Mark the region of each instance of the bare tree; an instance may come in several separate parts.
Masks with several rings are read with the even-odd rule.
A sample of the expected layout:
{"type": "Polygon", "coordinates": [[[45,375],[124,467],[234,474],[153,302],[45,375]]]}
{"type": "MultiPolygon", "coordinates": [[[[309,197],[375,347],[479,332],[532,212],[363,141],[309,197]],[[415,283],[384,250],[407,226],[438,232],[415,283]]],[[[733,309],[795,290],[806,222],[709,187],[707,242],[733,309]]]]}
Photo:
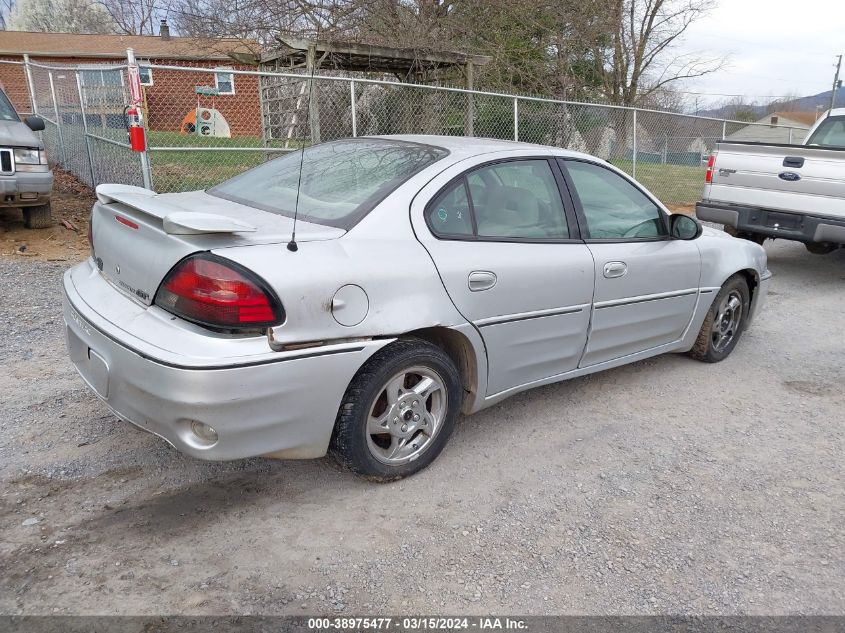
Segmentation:
{"type": "Polygon", "coordinates": [[[9,18],[12,11],[14,7],[14,0],[0,0],[0,30],[6,30],[8,27],[9,18]]]}
{"type": "Polygon", "coordinates": [[[115,26],[107,11],[101,6],[88,0],[17,0],[10,17],[9,29],[48,32],[97,33],[114,33],[115,26]]]}
{"type": "Polygon", "coordinates": [[[611,0],[607,16],[610,26],[608,39],[594,41],[593,56],[596,75],[600,80],[605,99],[615,104],[634,105],[658,91],[677,81],[699,77],[720,69],[724,63],[724,58],[708,58],[695,54],[676,54],[674,49],[690,26],[703,17],[715,6],[715,0],[611,0]]]}
{"type": "Polygon", "coordinates": [[[339,33],[339,25],[357,6],[357,2],[350,0],[183,0],[171,5],[169,13],[178,31],[185,35],[208,38],[223,37],[237,37],[256,41],[265,45],[273,45],[276,36],[282,34],[294,34],[300,37],[313,37],[318,31],[322,37],[330,37],[339,33]]]}
{"type": "Polygon", "coordinates": [[[161,18],[166,16],[171,4],[170,0],[99,0],[99,4],[108,12],[120,33],[131,35],[156,35],[156,26],[161,18]]]}

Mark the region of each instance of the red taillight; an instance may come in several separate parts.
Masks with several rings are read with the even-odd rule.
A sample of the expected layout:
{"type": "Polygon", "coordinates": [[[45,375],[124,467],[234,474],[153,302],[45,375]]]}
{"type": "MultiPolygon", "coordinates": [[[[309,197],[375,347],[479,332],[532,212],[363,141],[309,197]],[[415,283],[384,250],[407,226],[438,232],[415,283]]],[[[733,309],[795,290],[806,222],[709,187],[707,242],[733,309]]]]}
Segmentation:
{"type": "Polygon", "coordinates": [[[155,297],[155,304],[171,313],[198,324],[227,329],[238,329],[264,327],[279,324],[284,320],[282,309],[277,299],[262,281],[236,264],[215,256],[204,254],[189,257],[177,265],[163,281],[155,297]]]}
{"type": "Polygon", "coordinates": [[[706,174],[705,177],[705,182],[710,185],[712,182],[714,163],[715,165],[716,156],[715,154],[711,154],[708,161],[706,174]]]}

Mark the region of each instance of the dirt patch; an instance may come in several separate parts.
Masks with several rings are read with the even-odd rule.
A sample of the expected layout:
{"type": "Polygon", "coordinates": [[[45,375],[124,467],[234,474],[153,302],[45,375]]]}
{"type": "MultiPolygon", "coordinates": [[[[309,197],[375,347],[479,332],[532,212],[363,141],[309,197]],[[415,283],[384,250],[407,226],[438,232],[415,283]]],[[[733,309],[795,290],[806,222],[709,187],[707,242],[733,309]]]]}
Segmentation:
{"type": "Polygon", "coordinates": [[[695,212],[694,205],[688,204],[681,205],[679,204],[667,204],[666,207],[673,213],[678,213],[693,216],[695,216],[695,212]]]}
{"type": "Polygon", "coordinates": [[[28,258],[50,261],[58,261],[77,262],[87,257],[89,250],[87,235],[90,211],[95,199],[93,191],[66,172],[54,168],[54,183],[52,201],[53,226],[45,229],[28,229],[24,227],[21,210],[14,208],[0,208],[0,257],[21,259],[28,258]]]}

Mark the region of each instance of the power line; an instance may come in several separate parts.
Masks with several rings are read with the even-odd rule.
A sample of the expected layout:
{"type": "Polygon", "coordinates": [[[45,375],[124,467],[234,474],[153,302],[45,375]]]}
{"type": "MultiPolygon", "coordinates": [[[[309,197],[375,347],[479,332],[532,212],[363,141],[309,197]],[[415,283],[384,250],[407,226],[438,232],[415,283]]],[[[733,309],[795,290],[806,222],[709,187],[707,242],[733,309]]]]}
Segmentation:
{"type": "Polygon", "coordinates": [[[767,99],[791,99],[802,98],[795,95],[759,95],[741,94],[719,93],[696,92],[692,91],[672,90],[670,91],[681,94],[701,96],[730,97],[764,98],[767,99]]]}

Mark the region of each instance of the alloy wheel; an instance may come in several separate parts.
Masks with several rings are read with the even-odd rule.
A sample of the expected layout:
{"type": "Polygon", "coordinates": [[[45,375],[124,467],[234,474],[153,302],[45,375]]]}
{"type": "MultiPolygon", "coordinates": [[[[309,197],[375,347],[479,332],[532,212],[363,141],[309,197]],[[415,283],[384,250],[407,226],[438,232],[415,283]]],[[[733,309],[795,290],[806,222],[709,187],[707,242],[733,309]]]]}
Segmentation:
{"type": "Polygon", "coordinates": [[[738,290],[732,290],[722,301],[718,308],[711,331],[711,340],[714,351],[721,352],[725,350],[737,336],[743,317],[743,307],[742,296],[738,290]]]}
{"type": "Polygon", "coordinates": [[[441,427],[447,412],[447,392],[442,378],[430,368],[416,366],[403,371],[390,378],[378,393],[369,410],[366,431],[368,447],[373,457],[384,464],[397,465],[415,460],[431,445],[441,427]]]}

